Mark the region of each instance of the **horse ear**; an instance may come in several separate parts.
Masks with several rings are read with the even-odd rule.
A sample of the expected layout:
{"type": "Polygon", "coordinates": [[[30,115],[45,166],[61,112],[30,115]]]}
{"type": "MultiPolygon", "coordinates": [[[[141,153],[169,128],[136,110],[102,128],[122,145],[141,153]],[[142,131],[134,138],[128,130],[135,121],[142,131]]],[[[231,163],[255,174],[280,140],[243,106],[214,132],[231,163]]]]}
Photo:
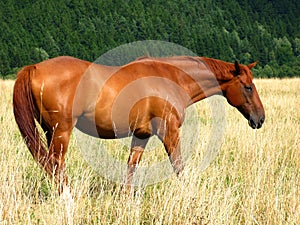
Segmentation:
{"type": "Polygon", "coordinates": [[[236,72],[236,75],[239,75],[240,73],[240,66],[237,60],[235,60],[234,64],[236,72]]]}
{"type": "Polygon", "coordinates": [[[247,66],[250,70],[255,66],[257,66],[255,65],[259,62],[255,61],[257,62],[254,62],[250,64],[247,66]]]}

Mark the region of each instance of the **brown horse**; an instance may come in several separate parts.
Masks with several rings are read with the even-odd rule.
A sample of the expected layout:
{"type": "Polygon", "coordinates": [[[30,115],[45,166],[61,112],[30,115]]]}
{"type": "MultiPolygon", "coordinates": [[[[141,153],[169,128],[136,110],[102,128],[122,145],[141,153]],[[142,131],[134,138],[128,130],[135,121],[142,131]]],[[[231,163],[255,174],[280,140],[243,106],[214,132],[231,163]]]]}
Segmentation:
{"type": "Polygon", "coordinates": [[[253,128],[260,128],[264,122],[265,116],[264,109],[253,82],[253,77],[250,69],[257,64],[255,62],[247,66],[203,57],[187,57],[189,56],[162,58],[154,58],[144,57],[120,67],[112,67],[95,64],[75,58],[63,56],[44,61],[40,63],[24,67],[19,73],[14,87],[13,102],[15,119],[29,149],[34,158],[59,185],[60,193],[67,184],[65,158],[72,129],[76,126],[80,130],[90,135],[107,139],[120,138],[133,135],[128,165],[126,184],[130,185],[135,170],[140,160],[148,140],[153,135],[157,135],[164,145],[174,170],[178,174],[183,168],[181,156],[179,130],[184,120],[185,108],[194,103],[212,95],[219,94],[225,96],[229,104],[237,108],[248,121],[249,125],[253,128]],[[35,119],[39,122],[46,136],[46,143],[44,143],[37,129],[35,119]]]}

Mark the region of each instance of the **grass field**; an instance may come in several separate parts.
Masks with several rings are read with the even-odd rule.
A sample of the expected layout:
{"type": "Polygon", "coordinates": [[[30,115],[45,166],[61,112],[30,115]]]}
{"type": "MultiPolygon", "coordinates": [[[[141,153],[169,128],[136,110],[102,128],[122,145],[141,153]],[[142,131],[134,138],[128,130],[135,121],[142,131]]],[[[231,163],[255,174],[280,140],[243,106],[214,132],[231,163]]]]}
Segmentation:
{"type": "MultiPolygon", "coordinates": [[[[196,153],[180,178],[173,176],[162,182],[154,184],[139,191],[136,196],[129,196],[122,193],[120,184],[112,182],[100,176],[83,158],[73,137],[67,156],[68,173],[74,199],[72,209],[58,196],[56,188],[53,183],[42,171],[33,160],[21,138],[13,117],[12,108],[12,93],[13,81],[0,81],[0,200],[0,224],[56,224],[196,224],[202,225],[207,224],[216,225],[225,224],[296,225],[300,224],[300,91],[300,78],[279,80],[275,79],[255,81],[266,112],[266,120],[261,130],[252,130],[238,111],[226,104],[226,130],[224,140],[220,152],[212,164],[202,173],[197,167],[202,155],[196,153]]],[[[197,145],[201,147],[207,143],[211,126],[209,118],[210,112],[206,102],[202,101],[197,104],[201,121],[201,137],[197,137],[197,145]]],[[[108,142],[112,152],[117,149],[123,155],[128,154],[128,148],[119,149],[119,142],[108,142]]],[[[155,160],[152,152],[142,158],[143,163],[155,160]]],[[[158,153],[165,157],[162,149],[158,153]]]]}

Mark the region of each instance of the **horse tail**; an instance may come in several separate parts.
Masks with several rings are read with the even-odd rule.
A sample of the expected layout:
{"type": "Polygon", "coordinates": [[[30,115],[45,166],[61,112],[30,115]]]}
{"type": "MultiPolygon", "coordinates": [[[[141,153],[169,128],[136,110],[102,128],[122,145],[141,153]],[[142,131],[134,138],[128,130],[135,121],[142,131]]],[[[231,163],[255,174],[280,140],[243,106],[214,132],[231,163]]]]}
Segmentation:
{"type": "Polygon", "coordinates": [[[31,77],[37,68],[33,65],[25,67],[19,72],[14,86],[13,95],[13,109],[15,120],[17,124],[23,138],[30,152],[35,160],[43,166],[45,166],[48,153],[45,149],[45,145],[43,140],[39,132],[35,122],[35,118],[37,118],[40,113],[36,105],[35,101],[31,87],[31,77]]]}

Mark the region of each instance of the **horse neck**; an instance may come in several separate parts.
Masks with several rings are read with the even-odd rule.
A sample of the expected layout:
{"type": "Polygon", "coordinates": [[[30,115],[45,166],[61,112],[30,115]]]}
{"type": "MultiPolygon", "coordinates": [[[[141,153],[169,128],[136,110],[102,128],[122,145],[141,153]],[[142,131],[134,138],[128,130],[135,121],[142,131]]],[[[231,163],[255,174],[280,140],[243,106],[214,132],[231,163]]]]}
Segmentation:
{"type": "MultiPolygon", "coordinates": [[[[217,68],[213,67],[213,64],[222,62],[222,61],[205,58],[195,57],[174,57],[172,63],[173,65],[181,69],[188,77],[193,79],[184,79],[181,83],[184,87],[184,88],[191,98],[188,104],[190,105],[201,100],[210,96],[222,93],[223,85],[226,79],[224,79],[223,74],[218,71],[217,68]]],[[[185,75],[181,77],[186,77],[185,75]]]]}

